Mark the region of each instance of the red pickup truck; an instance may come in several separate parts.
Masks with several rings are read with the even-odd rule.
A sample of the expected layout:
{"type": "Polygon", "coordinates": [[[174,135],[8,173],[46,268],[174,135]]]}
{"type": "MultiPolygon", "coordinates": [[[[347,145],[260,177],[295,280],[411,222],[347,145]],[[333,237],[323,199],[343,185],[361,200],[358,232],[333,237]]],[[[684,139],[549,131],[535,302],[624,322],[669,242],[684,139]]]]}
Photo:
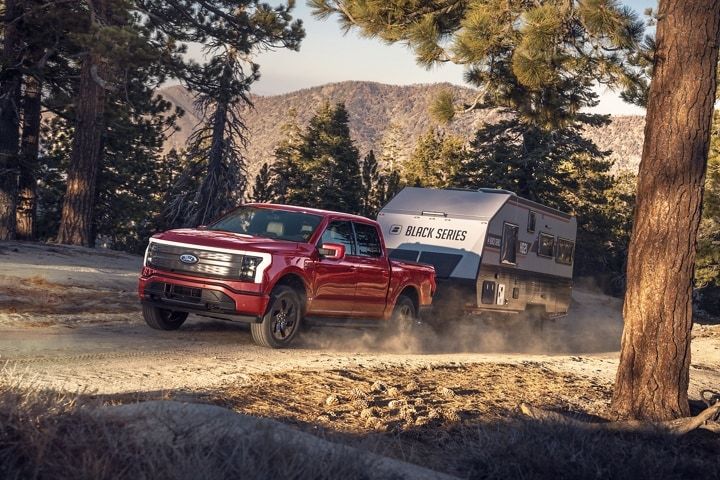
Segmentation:
{"type": "Polygon", "coordinates": [[[193,229],[177,229],[154,235],[148,245],[139,282],[139,293],[146,322],[154,329],[171,330],[179,328],[191,312],[203,316],[250,323],[252,336],[257,344],[279,349],[287,346],[297,334],[302,322],[341,325],[411,325],[419,321],[421,310],[429,308],[436,287],[434,269],[428,266],[389,259],[380,229],[376,222],[362,217],[323,210],[271,204],[247,204],[232,211],[210,225],[193,229]]]}

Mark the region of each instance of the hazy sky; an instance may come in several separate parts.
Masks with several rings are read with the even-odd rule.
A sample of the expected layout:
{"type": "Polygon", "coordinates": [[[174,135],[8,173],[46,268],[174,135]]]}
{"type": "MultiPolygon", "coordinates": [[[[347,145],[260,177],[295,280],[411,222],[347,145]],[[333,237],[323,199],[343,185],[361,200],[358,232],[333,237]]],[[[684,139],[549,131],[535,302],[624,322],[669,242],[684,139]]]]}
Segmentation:
{"type": "MultiPolygon", "coordinates": [[[[253,87],[254,92],[263,95],[283,93],[327,83],[348,80],[365,80],[391,84],[405,84],[448,82],[463,85],[463,67],[451,64],[428,70],[415,64],[413,52],[400,45],[387,45],[378,40],[364,39],[354,32],[343,35],[335,17],[325,21],[314,20],[303,0],[298,0],[293,14],[304,21],[306,33],[299,52],[280,50],[263,54],[258,58],[261,68],[262,79],[253,87]]],[[[643,110],[623,102],[614,93],[601,90],[601,103],[596,110],[601,113],[626,114],[644,114],[643,110]]],[[[657,5],[655,0],[626,0],[625,2],[642,15],[644,8],[657,5]]]]}

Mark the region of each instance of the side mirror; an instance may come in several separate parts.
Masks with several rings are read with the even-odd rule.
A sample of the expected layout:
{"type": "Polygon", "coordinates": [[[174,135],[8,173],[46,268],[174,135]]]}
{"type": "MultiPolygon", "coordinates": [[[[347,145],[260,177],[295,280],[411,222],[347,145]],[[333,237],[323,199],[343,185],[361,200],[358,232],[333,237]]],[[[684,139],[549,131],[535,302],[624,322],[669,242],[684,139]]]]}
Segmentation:
{"type": "Polygon", "coordinates": [[[341,244],[331,243],[324,243],[318,250],[319,254],[324,258],[335,260],[340,260],[344,258],[346,251],[345,246],[341,244]]]}

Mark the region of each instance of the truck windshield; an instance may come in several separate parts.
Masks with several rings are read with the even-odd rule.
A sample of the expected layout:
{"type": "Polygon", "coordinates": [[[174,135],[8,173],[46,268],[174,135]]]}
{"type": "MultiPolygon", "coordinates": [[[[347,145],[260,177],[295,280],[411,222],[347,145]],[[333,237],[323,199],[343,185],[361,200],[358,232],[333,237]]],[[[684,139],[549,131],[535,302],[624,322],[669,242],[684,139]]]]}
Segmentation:
{"type": "Polygon", "coordinates": [[[266,208],[246,207],[240,207],[209,226],[207,230],[232,232],[239,234],[298,242],[307,242],[323,218],[315,215],[298,212],[266,208]]]}

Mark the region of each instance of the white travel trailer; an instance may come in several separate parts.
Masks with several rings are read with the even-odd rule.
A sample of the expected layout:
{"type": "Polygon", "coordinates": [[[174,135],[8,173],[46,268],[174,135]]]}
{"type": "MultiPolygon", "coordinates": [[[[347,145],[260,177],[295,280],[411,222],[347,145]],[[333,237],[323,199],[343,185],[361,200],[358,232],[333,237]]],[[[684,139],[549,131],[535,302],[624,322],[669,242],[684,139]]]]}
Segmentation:
{"type": "Polygon", "coordinates": [[[536,319],[555,318],[567,314],[570,302],[576,234],[576,220],[573,216],[519,197],[508,191],[492,189],[467,190],[459,189],[434,189],[407,187],[397,194],[379,213],[378,218],[391,258],[434,265],[439,287],[434,302],[437,309],[455,313],[460,310],[477,314],[523,314],[536,319]]]}

